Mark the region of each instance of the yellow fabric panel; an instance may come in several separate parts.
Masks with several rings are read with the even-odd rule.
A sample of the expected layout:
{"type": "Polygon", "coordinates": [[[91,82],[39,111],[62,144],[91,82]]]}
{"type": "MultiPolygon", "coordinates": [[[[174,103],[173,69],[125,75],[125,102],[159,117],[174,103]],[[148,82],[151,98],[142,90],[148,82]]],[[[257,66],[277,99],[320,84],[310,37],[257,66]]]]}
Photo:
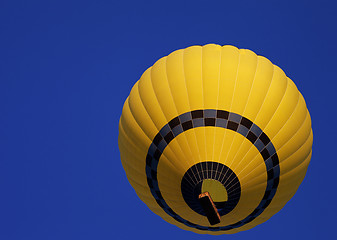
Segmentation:
{"type": "Polygon", "coordinates": [[[148,138],[135,120],[130,110],[129,105],[129,98],[128,98],[125,103],[123,107],[123,113],[120,120],[120,124],[122,125],[125,132],[126,133],[118,137],[127,137],[133,140],[133,142],[138,144],[139,147],[145,151],[145,150],[150,144],[150,139],[148,138]]]}
{"type": "Polygon", "coordinates": [[[235,47],[231,46],[223,46],[221,50],[220,77],[219,85],[218,90],[219,94],[218,95],[218,109],[230,110],[233,94],[235,87],[236,79],[240,58],[240,54],[239,50],[235,47]]]}
{"type": "Polygon", "coordinates": [[[276,135],[272,139],[272,140],[275,145],[276,141],[279,148],[280,148],[289,141],[290,141],[293,135],[297,133],[307,119],[308,122],[309,118],[308,113],[303,97],[300,95],[298,101],[298,102],[295,108],[292,112],[291,115],[284,124],[276,135]]]}
{"type": "Polygon", "coordinates": [[[218,96],[219,73],[221,57],[221,48],[219,45],[211,44],[202,48],[202,70],[203,90],[204,108],[217,108],[218,96]]]}
{"type": "MultiPolygon", "coordinates": [[[[305,143],[310,136],[311,132],[310,126],[311,124],[310,119],[311,118],[307,117],[303,124],[295,134],[291,137],[287,143],[278,150],[278,154],[280,159],[280,163],[282,160],[286,158],[290,155],[299,150],[301,146],[305,143]]],[[[313,143],[309,144],[312,145],[312,144],[313,143]]],[[[309,151],[308,148],[307,151],[309,151]]]]}
{"type": "Polygon", "coordinates": [[[305,141],[305,142],[300,141],[302,145],[297,147],[297,149],[294,149],[294,145],[298,143],[297,139],[293,137],[293,142],[289,142],[284,148],[281,148],[279,152],[282,157],[280,161],[280,166],[283,174],[293,169],[298,165],[302,163],[302,162],[305,158],[311,151],[313,140],[313,136],[312,131],[310,131],[308,136],[305,141]]]}
{"type": "MultiPolygon", "coordinates": [[[[142,161],[146,154],[147,153],[145,153],[139,149],[137,147],[134,143],[131,142],[126,140],[126,138],[120,138],[119,141],[120,148],[124,149],[122,150],[127,150],[128,147],[132,147],[135,151],[128,151],[123,155],[122,159],[122,163],[124,167],[132,168],[135,172],[136,173],[129,176],[131,177],[142,181],[138,183],[145,185],[143,186],[147,186],[145,176],[146,178],[146,173],[145,175],[143,169],[145,166],[144,161],[142,161]],[[132,159],[132,162],[129,160],[132,159]],[[143,179],[141,180],[142,177],[143,179]]],[[[120,130],[124,132],[122,129],[120,130]]]]}
{"type": "Polygon", "coordinates": [[[253,83],[256,71],[257,62],[257,58],[256,54],[249,50],[244,49],[240,49],[240,54],[238,66],[238,70],[235,83],[234,90],[232,94],[232,102],[229,110],[232,112],[242,114],[246,106],[249,95],[251,91],[251,87],[253,83]]]}
{"type": "Polygon", "coordinates": [[[200,109],[204,106],[203,99],[203,92],[202,69],[202,47],[198,46],[194,46],[185,49],[183,57],[183,65],[186,84],[186,90],[188,93],[188,98],[189,102],[190,110],[200,109]]]}
{"type": "Polygon", "coordinates": [[[213,179],[207,179],[203,181],[202,185],[202,189],[201,191],[202,193],[207,192],[209,193],[211,197],[214,202],[223,202],[228,200],[228,197],[226,189],[222,184],[217,181],[213,179]]]}
{"type": "Polygon", "coordinates": [[[254,123],[258,125],[259,127],[265,131],[265,127],[273,116],[281,101],[284,95],[288,85],[286,76],[282,70],[278,67],[274,65],[274,69],[272,79],[265,98],[261,107],[260,108],[255,120],[253,118],[254,123]]]}
{"type": "Polygon", "coordinates": [[[151,76],[152,68],[149,68],[142,76],[140,81],[138,81],[138,89],[140,98],[144,106],[152,121],[156,127],[156,129],[161,129],[168,121],[164,114],[160,104],[159,103],[155,92],[152,85],[152,81],[151,76]]]}
{"type": "Polygon", "coordinates": [[[179,50],[174,52],[167,57],[166,63],[167,81],[168,79],[169,89],[173,98],[177,111],[178,115],[191,110],[190,109],[187,91],[185,83],[185,80],[183,64],[183,50],[179,50]]]}
{"type": "Polygon", "coordinates": [[[140,98],[138,90],[138,83],[136,83],[132,89],[129,98],[129,105],[130,111],[133,117],[139,126],[150,140],[152,140],[158,131],[149,115],[148,114],[140,98]]]}
{"type": "Polygon", "coordinates": [[[274,67],[272,63],[267,59],[258,55],[257,60],[257,65],[253,83],[252,84],[251,88],[246,106],[243,112],[243,115],[252,120],[254,120],[259,112],[261,111],[261,107],[265,99],[273,78],[274,71],[274,67]]]}
{"type": "Polygon", "coordinates": [[[158,103],[160,106],[162,110],[162,112],[165,116],[168,121],[178,115],[177,111],[176,106],[173,99],[168,81],[167,82],[166,61],[167,57],[164,57],[156,62],[152,67],[151,72],[151,79],[154,91],[157,98],[158,103]]]}
{"type": "MultiPolygon", "coordinates": [[[[297,106],[299,97],[299,93],[296,87],[293,82],[289,79],[288,78],[287,84],[287,88],[282,99],[273,115],[266,127],[263,129],[272,140],[274,137],[278,132],[284,125],[288,120],[293,113],[296,106],[297,106]]],[[[278,147],[278,145],[275,146],[278,147]]]]}

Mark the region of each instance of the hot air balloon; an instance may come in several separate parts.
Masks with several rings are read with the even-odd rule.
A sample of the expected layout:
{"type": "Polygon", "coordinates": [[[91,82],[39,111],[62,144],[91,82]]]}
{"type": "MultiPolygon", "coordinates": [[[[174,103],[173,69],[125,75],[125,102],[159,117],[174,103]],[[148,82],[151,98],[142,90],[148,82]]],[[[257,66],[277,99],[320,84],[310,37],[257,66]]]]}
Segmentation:
{"type": "Polygon", "coordinates": [[[141,200],[155,213],[166,221],[183,229],[203,234],[230,234],[249,229],[266,221],[281,209],[293,196],[304,178],[311,158],[313,137],[310,116],[303,97],[294,84],[278,66],[274,65],[267,59],[249,50],[237,48],[233,46],[209,44],[204,46],[194,46],[175,51],[169,55],[160,59],[151,67],[147,69],[133,87],[124,104],[119,124],[119,144],[121,159],[127,178],[141,200]]]}

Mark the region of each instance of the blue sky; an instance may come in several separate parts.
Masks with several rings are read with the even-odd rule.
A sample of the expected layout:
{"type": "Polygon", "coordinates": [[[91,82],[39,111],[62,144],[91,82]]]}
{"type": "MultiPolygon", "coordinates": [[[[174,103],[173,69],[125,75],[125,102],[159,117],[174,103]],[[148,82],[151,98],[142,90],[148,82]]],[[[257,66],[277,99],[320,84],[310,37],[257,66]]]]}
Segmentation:
{"type": "Polygon", "coordinates": [[[0,239],[8,240],[111,239],[230,239],[331,239],[336,221],[336,157],[333,152],[336,142],[336,92],[337,18],[335,1],[181,1],[62,1],[17,1],[1,0],[0,5],[0,229],[0,239]],[[138,198],[127,180],[121,164],[117,142],[118,124],[122,106],[134,83],[140,78],[141,74],[157,60],[175,50],[197,44],[203,45],[208,43],[230,44],[240,48],[247,48],[270,59],[273,63],[281,67],[296,84],[304,96],[312,118],[314,135],[313,155],[306,177],[296,194],[282,210],[265,223],[245,232],[217,237],[187,232],[167,223],[148,209],[138,198]],[[121,202],[117,196],[123,196],[121,202]]]}

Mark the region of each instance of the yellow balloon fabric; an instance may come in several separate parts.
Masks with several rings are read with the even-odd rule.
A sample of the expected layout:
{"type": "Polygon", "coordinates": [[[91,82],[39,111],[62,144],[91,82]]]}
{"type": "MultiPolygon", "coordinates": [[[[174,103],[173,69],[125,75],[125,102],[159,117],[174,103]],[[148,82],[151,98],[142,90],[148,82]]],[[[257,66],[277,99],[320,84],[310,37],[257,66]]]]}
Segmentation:
{"type": "Polygon", "coordinates": [[[249,229],[264,222],[280,210],[290,200],[297,190],[305,175],[311,157],[313,137],[310,116],[303,97],[294,84],[279,67],[275,66],[267,59],[249,50],[228,46],[211,44],[203,46],[192,46],[185,49],[175,51],[169,55],[160,59],[151,67],[144,72],[140,79],[134,86],[125,102],[119,124],[119,145],[122,163],[129,181],[139,197],[152,211],[160,216],[166,221],[183,229],[203,234],[230,234],[249,229]],[[207,190],[213,196],[215,204],[221,217],[221,223],[211,226],[197,198],[200,193],[207,190]]]}

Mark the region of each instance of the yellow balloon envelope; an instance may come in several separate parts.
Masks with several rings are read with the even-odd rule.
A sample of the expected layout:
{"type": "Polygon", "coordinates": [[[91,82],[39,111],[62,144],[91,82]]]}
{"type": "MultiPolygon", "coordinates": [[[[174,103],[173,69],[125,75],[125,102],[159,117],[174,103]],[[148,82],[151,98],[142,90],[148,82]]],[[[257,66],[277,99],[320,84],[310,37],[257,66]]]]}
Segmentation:
{"type": "Polygon", "coordinates": [[[125,102],[119,124],[119,145],[122,163],[129,181],[139,197],[152,211],[160,216],[166,221],[184,229],[203,234],[230,234],[249,229],[267,220],[284,206],[296,192],[305,175],[311,156],[313,139],[310,116],[303,98],[292,80],[288,78],[280,68],[274,65],[267,59],[249,50],[234,47],[211,44],[203,46],[194,46],[174,52],[160,59],[151,67],[144,72],[140,79],[134,86],[125,102]],[[200,200],[200,195],[206,191],[209,195],[209,201],[220,220],[216,224],[209,222],[209,213],[200,200]]]}

